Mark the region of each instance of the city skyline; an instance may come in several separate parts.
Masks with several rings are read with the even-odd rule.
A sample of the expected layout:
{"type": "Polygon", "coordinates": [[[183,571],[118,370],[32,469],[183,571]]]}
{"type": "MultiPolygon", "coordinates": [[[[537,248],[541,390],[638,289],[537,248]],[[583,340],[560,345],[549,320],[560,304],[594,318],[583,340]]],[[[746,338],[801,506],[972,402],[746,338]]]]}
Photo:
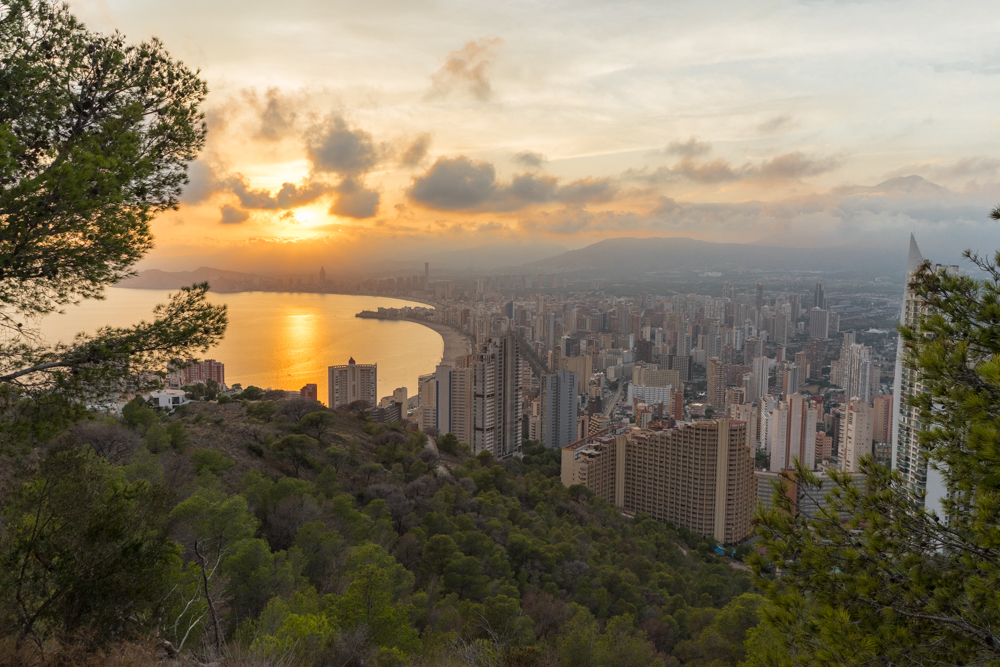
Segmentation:
{"type": "Polygon", "coordinates": [[[903,12],[890,3],[836,5],[779,3],[711,12],[689,4],[558,7],[455,8],[449,4],[342,6],[299,1],[284,9],[244,6],[78,0],[70,4],[92,30],[121,30],[133,40],[159,36],[188,64],[201,69],[212,91],[207,101],[209,145],[191,169],[191,182],[180,208],[153,223],[159,246],[140,267],[225,268],[314,257],[344,264],[494,244],[518,248],[573,248],[615,236],[677,236],[789,246],[862,245],[897,248],[913,230],[944,259],[969,245],[1000,246],[1000,235],[985,214],[999,196],[995,151],[1000,135],[989,93],[996,19],[972,3],[947,10],[930,5],[903,12]],[[221,34],[211,26],[233,26],[221,34]]]}

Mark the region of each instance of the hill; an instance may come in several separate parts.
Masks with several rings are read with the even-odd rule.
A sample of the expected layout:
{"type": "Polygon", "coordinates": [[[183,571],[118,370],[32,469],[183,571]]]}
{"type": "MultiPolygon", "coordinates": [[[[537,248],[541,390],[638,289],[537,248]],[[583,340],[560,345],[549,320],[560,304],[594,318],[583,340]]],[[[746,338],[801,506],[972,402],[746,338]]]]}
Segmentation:
{"type": "Polygon", "coordinates": [[[438,454],[425,435],[299,399],[193,403],[168,416],[132,402],[121,419],[80,422],[23,462],[15,483],[5,485],[0,622],[2,634],[46,643],[47,664],[29,642],[0,643],[0,661],[55,665],[61,650],[100,650],[104,656],[140,655],[115,664],[153,664],[157,656],[230,656],[220,664],[457,665],[735,665],[742,659],[745,631],[757,623],[758,596],[749,594],[750,576],[729,559],[712,554],[712,541],[641,515],[630,519],[583,488],[561,486],[558,453],[529,445],[523,460],[495,461],[490,455],[438,454]],[[53,536],[24,529],[40,502],[62,528],[53,536]],[[59,596],[45,603],[48,590],[29,585],[45,577],[59,596]],[[28,629],[21,619],[24,610],[39,612],[28,629]],[[56,496],[38,496],[43,488],[59,489],[56,496]],[[49,557],[53,543],[61,547],[59,559],[49,557]]]}
{"type": "Polygon", "coordinates": [[[155,269],[144,270],[137,275],[121,281],[115,286],[119,287],[135,289],[177,289],[206,281],[211,284],[213,291],[226,292],[252,288],[258,277],[252,274],[224,270],[207,267],[201,267],[193,271],[184,271],[172,272],[155,269]]]}
{"type": "Polygon", "coordinates": [[[636,278],[654,276],[665,276],[695,272],[796,271],[840,273],[877,270],[884,273],[896,270],[896,264],[905,268],[905,255],[881,250],[850,247],[794,248],[752,244],[714,243],[682,237],[660,237],[638,238],[622,237],[608,239],[546,259],[521,265],[520,269],[527,272],[554,272],[582,277],[636,278]]]}

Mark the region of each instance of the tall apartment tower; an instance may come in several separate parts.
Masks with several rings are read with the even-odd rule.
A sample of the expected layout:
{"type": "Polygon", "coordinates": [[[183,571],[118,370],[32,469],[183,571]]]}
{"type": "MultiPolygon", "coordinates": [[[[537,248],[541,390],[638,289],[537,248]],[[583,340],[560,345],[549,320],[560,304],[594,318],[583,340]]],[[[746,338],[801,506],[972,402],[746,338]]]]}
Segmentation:
{"type": "Polygon", "coordinates": [[[826,308],[825,299],[825,293],[822,280],[817,283],[815,288],[813,304],[813,308],[824,309],[826,308]]]}
{"type": "Polygon", "coordinates": [[[873,422],[872,439],[880,443],[892,443],[893,403],[893,396],[888,394],[876,396],[873,400],[873,422]]]}
{"type": "Polygon", "coordinates": [[[858,472],[860,468],[860,460],[862,456],[872,454],[873,426],[873,412],[868,403],[862,400],[851,400],[844,412],[843,437],[839,453],[839,463],[842,470],[848,472],[858,472]]]}
{"type": "Polygon", "coordinates": [[[815,465],[817,410],[811,406],[810,402],[803,394],[793,393],[773,411],[771,426],[768,432],[770,455],[770,472],[778,472],[794,465],[794,458],[799,460],[811,470],[815,465]]]}
{"type": "Polygon", "coordinates": [[[543,425],[543,439],[546,447],[560,449],[577,440],[577,374],[571,371],[565,370],[544,376],[542,415],[543,425]]]}
{"type": "MultiPolygon", "coordinates": [[[[926,494],[923,503],[927,510],[939,511],[947,492],[945,481],[941,473],[928,465],[926,452],[919,442],[919,433],[922,429],[917,409],[909,405],[909,399],[923,390],[919,382],[917,369],[905,362],[903,343],[900,338],[897,349],[894,383],[893,408],[895,413],[892,436],[892,468],[903,476],[905,484],[915,503],[920,503],[920,493],[926,494]]],[[[913,235],[911,233],[900,323],[906,326],[915,326],[924,307],[923,301],[909,289],[910,281],[925,261],[921,254],[913,235]]],[[[957,266],[932,265],[932,269],[936,271],[943,269],[953,272],[959,271],[957,266]]]]}
{"type": "Polygon", "coordinates": [[[708,359],[706,368],[707,382],[707,394],[706,399],[708,404],[717,411],[724,411],[726,406],[725,399],[726,379],[726,367],[717,356],[708,359]]]}
{"type": "Polygon", "coordinates": [[[429,262],[425,262],[424,285],[425,290],[429,285],[429,262]]]}
{"type": "Polygon", "coordinates": [[[822,309],[814,308],[809,311],[809,337],[812,338],[824,339],[828,338],[829,326],[829,312],[822,309]]]}
{"type": "Polygon", "coordinates": [[[357,364],[352,356],[347,365],[330,366],[328,370],[329,404],[331,408],[343,408],[358,400],[366,401],[370,407],[374,407],[378,404],[377,393],[377,364],[357,364]]]}
{"type": "Polygon", "coordinates": [[[701,421],[661,431],[628,436],[607,436],[562,448],[561,478],[564,485],[583,484],[604,500],[612,502],[627,513],[644,513],[660,521],[670,521],[721,543],[738,543],[749,537],[756,494],[753,471],[754,453],[747,441],[747,423],[721,419],[712,421],[701,421]]]}
{"type": "Polygon", "coordinates": [[[512,331],[490,339],[472,357],[470,366],[472,371],[472,454],[489,451],[497,458],[507,458],[521,451],[522,435],[521,367],[516,339],[512,331]]]}
{"type": "Polygon", "coordinates": [[[472,417],[472,370],[466,367],[453,367],[449,365],[439,365],[436,370],[433,382],[433,395],[429,404],[433,406],[433,417],[431,425],[438,430],[440,434],[451,433],[456,436],[461,443],[471,445],[472,439],[471,421],[472,417]]]}
{"type": "Polygon", "coordinates": [[[871,404],[872,394],[872,362],[869,348],[861,344],[852,343],[847,350],[841,364],[841,372],[845,378],[841,386],[845,389],[848,399],[858,398],[867,404],[871,404]]]}
{"type": "Polygon", "coordinates": [[[762,283],[758,283],[756,286],[755,306],[759,313],[762,309],[764,305],[764,287],[762,283]]]}
{"type": "Polygon", "coordinates": [[[746,400],[749,402],[754,402],[769,394],[769,358],[762,356],[753,359],[750,377],[750,386],[747,391],[746,400]]]}

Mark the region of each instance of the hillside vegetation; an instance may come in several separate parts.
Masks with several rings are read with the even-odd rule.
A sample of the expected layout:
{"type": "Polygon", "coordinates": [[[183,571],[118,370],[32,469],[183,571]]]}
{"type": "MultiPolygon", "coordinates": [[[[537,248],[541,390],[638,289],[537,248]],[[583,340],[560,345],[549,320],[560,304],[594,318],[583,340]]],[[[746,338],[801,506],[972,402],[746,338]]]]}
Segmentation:
{"type": "Polygon", "coordinates": [[[423,434],[298,399],[281,401],[197,402],[166,416],[133,401],[119,420],[99,416],[75,425],[18,462],[3,492],[0,599],[4,659],[11,664],[61,662],[80,655],[120,664],[227,662],[233,664],[396,665],[736,665],[743,657],[746,631],[757,624],[758,597],[749,593],[749,574],[711,552],[710,541],[643,516],[628,518],[581,487],[562,487],[557,453],[529,445],[523,460],[496,461],[488,454],[439,456],[423,434]]]}

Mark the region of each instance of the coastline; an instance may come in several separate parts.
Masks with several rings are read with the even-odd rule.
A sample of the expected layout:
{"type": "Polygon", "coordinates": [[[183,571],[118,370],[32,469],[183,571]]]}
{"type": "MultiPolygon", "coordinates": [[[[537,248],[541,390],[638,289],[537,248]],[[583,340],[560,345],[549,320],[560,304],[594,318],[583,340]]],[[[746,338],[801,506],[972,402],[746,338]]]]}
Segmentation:
{"type": "Polygon", "coordinates": [[[444,348],[440,364],[454,366],[458,357],[471,354],[472,350],[471,342],[466,336],[448,325],[417,319],[402,319],[398,321],[414,322],[427,327],[437,332],[442,338],[444,342],[444,348]]]}

